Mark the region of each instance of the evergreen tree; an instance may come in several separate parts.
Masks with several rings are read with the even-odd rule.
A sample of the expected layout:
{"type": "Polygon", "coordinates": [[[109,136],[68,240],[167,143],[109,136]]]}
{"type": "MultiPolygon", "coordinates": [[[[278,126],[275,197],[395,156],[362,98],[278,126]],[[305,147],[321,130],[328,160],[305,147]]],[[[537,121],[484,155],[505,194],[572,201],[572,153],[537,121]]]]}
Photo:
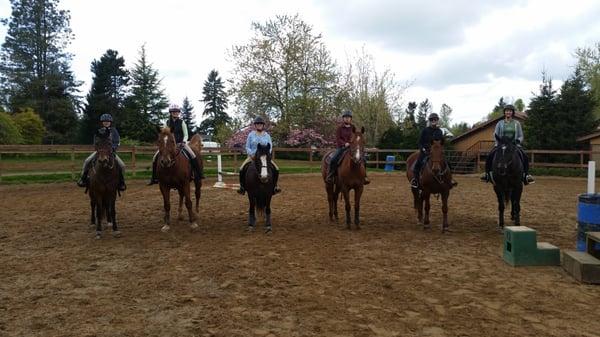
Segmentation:
{"type": "Polygon", "coordinates": [[[427,99],[420,103],[419,102],[417,117],[417,127],[419,131],[423,129],[427,126],[427,120],[428,116],[432,111],[432,106],[428,99],[427,99]]]}
{"type": "Polygon", "coordinates": [[[205,118],[199,127],[199,131],[207,135],[214,136],[216,131],[221,125],[225,125],[231,122],[231,118],[225,111],[228,106],[228,102],[223,83],[217,71],[213,69],[209,74],[207,79],[204,84],[203,91],[203,97],[202,102],[206,105],[202,114],[205,118]]]}
{"type": "Polygon", "coordinates": [[[10,111],[16,112],[31,108],[40,114],[47,128],[46,142],[72,142],[77,128],[77,115],[78,105],[77,88],[80,84],[76,82],[70,68],[71,55],[66,50],[73,37],[70,27],[70,16],[69,11],[58,9],[59,0],[11,0],[12,13],[10,18],[3,21],[8,27],[4,43],[2,45],[0,67],[1,95],[3,102],[10,111]]]}
{"type": "Polygon", "coordinates": [[[100,60],[94,60],[91,65],[91,70],[93,74],[92,86],[86,98],[87,102],[83,111],[83,116],[80,128],[80,141],[84,143],[92,143],[94,131],[98,128],[100,115],[107,113],[111,114],[115,122],[115,126],[120,128],[127,88],[129,81],[129,75],[123,57],[119,56],[117,51],[108,49],[101,57],[100,60]]]}
{"type": "Polygon", "coordinates": [[[514,102],[514,105],[517,111],[522,112],[525,110],[525,105],[523,101],[523,99],[519,98],[514,102]]]}
{"type": "Polygon", "coordinates": [[[184,121],[185,122],[188,129],[188,134],[190,138],[191,138],[194,133],[196,132],[195,117],[194,108],[190,102],[187,96],[183,99],[183,103],[181,109],[181,117],[184,121]]]}
{"type": "Polygon", "coordinates": [[[453,109],[445,103],[441,106],[439,114],[440,120],[440,126],[447,127],[445,128],[450,128],[451,119],[450,114],[451,116],[453,109]]]}
{"type": "Polygon", "coordinates": [[[529,148],[540,149],[557,149],[557,142],[553,141],[555,129],[555,123],[559,122],[556,118],[556,113],[558,109],[556,98],[556,92],[552,87],[552,81],[543,71],[542,76],[542,83],[540,86],[540,92],[532,98],[529,106],[528,117],[525,121],[524,126],[525,140],[526,144],[529,148]]]}
{"type": "Polygon", "coordinates": [[[161,84],[158,71],[147,61],[145,46],[143,45],[140,49],[139,58],[130,73],[132,83],[131,90],[131,95],[125,101],[125,113],[122,119],[122,135],[131,139],[150,142],[155,140],[159,129],[162,125],[163,120],[167,118],[166,108],[168,107],[168,102],[161,84]]]}
{"type": "Polygon", "coordinates": [[[465,122],[461,122],[453,125],[452,126],[450,129],[450,130],[455,137],[460,135],[466,132],[470,129],[470,126],[465,122]]]}

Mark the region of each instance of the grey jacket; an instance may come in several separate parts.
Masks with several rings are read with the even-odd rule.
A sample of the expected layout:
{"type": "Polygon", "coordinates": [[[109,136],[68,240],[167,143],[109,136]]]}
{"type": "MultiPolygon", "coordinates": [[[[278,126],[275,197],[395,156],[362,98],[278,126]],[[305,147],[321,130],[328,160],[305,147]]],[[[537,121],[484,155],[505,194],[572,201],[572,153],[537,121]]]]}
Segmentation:
{"type": "MultiPolygon", "coordinates": [[[[495,137],[495,146],[499,145],[498,141],[496,138],[497,137],[501,138],[504,132],[505,119],[501,119],[496,125],[495,132],[494,131],[495,137]]],[[[524,136],[521,125],[518,120],[514,120],[515,124],[515,140],[520,144],[522,144],[524,140],[524,136]]]]}

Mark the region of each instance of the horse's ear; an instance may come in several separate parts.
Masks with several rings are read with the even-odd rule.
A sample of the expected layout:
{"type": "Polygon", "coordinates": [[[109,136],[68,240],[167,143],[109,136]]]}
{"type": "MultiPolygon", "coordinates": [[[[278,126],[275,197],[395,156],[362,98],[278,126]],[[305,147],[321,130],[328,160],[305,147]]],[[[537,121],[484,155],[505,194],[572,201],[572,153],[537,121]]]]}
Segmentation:
{"type": "Polygon", "coordinates": [[[365,133],[365,129],[363,125],[361,128],[361,133],[364,134],[365,133]]]}

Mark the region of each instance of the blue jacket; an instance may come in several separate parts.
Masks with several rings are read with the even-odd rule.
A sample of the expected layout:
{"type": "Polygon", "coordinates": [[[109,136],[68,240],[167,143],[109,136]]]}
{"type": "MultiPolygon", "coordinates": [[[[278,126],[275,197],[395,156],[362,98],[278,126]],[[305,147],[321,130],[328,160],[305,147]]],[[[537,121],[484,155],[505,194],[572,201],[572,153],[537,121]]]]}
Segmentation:
{"type": "Polygon", "coordinates": [[[271,154],[273,147],[271,138],[268,133],[263,131],[262,135],[259,136],[255,131],[251,131],[247,138],[246,147],[246,153],[250,156],[254,156],[257,150],[257,146],[260,142],[260,144],[265,145],[269,144],[271,154]]]}

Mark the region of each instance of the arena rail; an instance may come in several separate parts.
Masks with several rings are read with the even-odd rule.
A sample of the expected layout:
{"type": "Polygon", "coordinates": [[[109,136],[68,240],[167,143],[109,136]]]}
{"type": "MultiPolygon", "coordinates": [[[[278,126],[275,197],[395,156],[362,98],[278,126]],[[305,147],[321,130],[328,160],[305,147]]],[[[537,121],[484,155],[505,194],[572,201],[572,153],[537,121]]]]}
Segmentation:
{"type": "MultiPolygon", "coordinates": [[[[3,155],[21,154],[26,155],[43,154],[70,154],[70,171],[72,179],[75,179],[79,169],[80,163],[76,161],[76,154],[90,153],[94,150],[92,145],[0,145],[0,183],[4,170],[3,155]]],[[[545,150],[526,150],[530,158],[531,167],[547,167],[587,169],[587,160],[600,156],[600,152],[585,151],[545,150]],[[578,157],[578,162],[540,162],[535,159],[548,155],[578,157]]],[[[411,149],[389,149],[367,148],[366,151],[369,155],[369,164],[378,168],[386,164],[405,165],[407,157],[417,150],[411,149]],[[384,155],[395,155],[396,160],[392,162],[386,162],[384,155]]],[[[332,148],[287,148],[275,147],[272,154],[275,159],[283,154],[305,153],[306,157],[301,161],[306,161],[309,166],[320,165],[320,157],[332,148]]],[[[119,154],[130,163],[128,169],[134,175],[139,169],[136,158],[141,155],[148,155],[155,154],[156,146],[126,146],[119,147],[119,154]]],[[[237,167],[245,155],[242,148],[203,148],[203,155],[209,156],[218,155],[232,157],[233,161],[233,168],[237,167]]],[[[479,149],[475,167],[479,171],[483,163],[481,157],[487,156],[487,151],[479,149]]],[[[451,155],[460,157],[461,152],[447,151],[451,155]]]]}

